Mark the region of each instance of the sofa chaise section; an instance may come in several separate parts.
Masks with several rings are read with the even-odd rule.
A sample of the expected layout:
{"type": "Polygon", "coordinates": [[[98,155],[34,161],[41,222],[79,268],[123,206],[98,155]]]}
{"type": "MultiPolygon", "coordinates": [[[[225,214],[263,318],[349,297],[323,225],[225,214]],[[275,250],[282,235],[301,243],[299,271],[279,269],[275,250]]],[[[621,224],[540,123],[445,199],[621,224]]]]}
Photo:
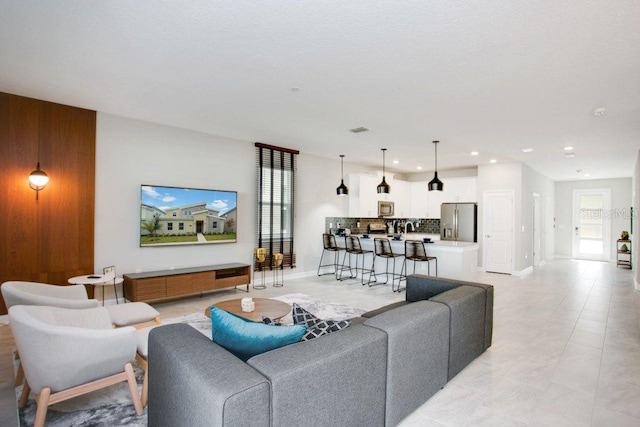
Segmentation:
{"type": "Polygon", "coordinates": [[[270,388],[268,380],[254,369],[187,324],[173,324],[156,327],[149,333],[149,354],[148,358],[149,378],[148,425],[156,427],[197,426],[269,426],[270,388]]]}

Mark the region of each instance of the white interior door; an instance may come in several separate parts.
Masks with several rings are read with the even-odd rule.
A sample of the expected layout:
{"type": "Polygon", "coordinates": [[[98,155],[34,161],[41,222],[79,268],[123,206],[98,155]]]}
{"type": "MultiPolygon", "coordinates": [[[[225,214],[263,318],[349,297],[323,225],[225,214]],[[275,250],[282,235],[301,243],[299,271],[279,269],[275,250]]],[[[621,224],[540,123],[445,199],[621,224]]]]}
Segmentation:
{"type": "Polygon", "coordinates": [[[489,272],[506,273],[511,274],[513,270],[513,242],[514,232],[513,228],[514,220],[514,192],[510,190],[503,191],[489,191],[484,193],[483,198],[484,202],[483,225],[483,261],[485,270],[489,272]]]}
{"type": "Polygon", "coordinates": [[[540,195],[535,193],[533,195],[533,266],[539,266],[541,259],[541,216],[540,195]]]}
{"type": "Polygon", "coordinates": [[[584,259],[601,260],[605,261],[610,259],[611,247],[610,237],[611,225],[608,213],[611,209],[611,189],[590,189],[588,190],[573,190],[573,237],[572,254],[574,258],[584,259]]]}

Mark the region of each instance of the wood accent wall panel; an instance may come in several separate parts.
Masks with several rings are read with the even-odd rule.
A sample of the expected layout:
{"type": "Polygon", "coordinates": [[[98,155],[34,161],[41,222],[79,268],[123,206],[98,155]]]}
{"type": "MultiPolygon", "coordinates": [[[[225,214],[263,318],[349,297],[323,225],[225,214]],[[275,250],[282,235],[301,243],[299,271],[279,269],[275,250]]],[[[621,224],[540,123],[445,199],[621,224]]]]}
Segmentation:
{"type": "MultiPolygon", "coordinates": [[[[8,94],[0,92],[0,179],[0,206],[4,206],[0,219],[0,275],[0,283],[9,280],[26,280],[65,285],[69,277],[93,273],[94,260],[95,153],[96,112],[8,94]],[[28,175],[36,166],[38,156],[43,170],[50,176],[50,182],[40,193],[38,202],[35,198],[36,193],[28,186],[28,175]]],[[[0,314],[6,313],[5,301],[0,301],[0,314]]]]}

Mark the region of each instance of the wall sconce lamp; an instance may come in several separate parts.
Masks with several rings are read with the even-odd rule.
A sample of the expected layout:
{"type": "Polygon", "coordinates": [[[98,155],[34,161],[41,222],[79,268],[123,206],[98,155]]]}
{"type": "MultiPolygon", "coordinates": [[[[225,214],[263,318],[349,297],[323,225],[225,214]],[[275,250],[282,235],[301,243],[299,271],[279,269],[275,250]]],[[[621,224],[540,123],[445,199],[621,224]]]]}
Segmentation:
{"type": "Polygon", "coordinates": [[[40,190],[44,189],[49,181],[49,177],[45,172],[40,169],[40,164],[38,161],[36,170],[32,171],[29,176],[29,187],[36,191],[36,200],[38,200],[38,195],[40,190]]]}

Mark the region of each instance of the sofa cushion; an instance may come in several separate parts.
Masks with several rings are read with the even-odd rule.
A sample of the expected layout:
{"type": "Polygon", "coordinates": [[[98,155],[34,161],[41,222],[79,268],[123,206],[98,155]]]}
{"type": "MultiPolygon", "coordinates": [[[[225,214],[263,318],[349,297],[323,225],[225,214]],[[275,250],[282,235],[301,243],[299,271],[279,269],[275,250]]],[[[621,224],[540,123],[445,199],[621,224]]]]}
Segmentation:
{"type": "Polygon", "coordinates": [[[256,355],[300,341],[306,331],[305,327],[299,325],[275,327],[270,325],[248,321],[212,306],[211,308],[212,336],[213,341],[244,361],[256,355]]]}
{"type": "Polygon", "coordinates": [[[378,315],[395,308],[403,306],[408,304],[408,302],[406,301],[398,301],[400,302],[393,303],[368,312],[362,314],[362,317],[369,318],[371,318],[378,315]]]}
{"type": "Polygon", "coordinates": [[[305,326],[307,330],[302,339],[304,341],[319,337],[320,336],[346,328],[350,325],[350,321],[346,320],[340,321],[319,319],[314,315],[301,307],[294,303],[293,305],[292,314],[294,324],[305,326]]]}

